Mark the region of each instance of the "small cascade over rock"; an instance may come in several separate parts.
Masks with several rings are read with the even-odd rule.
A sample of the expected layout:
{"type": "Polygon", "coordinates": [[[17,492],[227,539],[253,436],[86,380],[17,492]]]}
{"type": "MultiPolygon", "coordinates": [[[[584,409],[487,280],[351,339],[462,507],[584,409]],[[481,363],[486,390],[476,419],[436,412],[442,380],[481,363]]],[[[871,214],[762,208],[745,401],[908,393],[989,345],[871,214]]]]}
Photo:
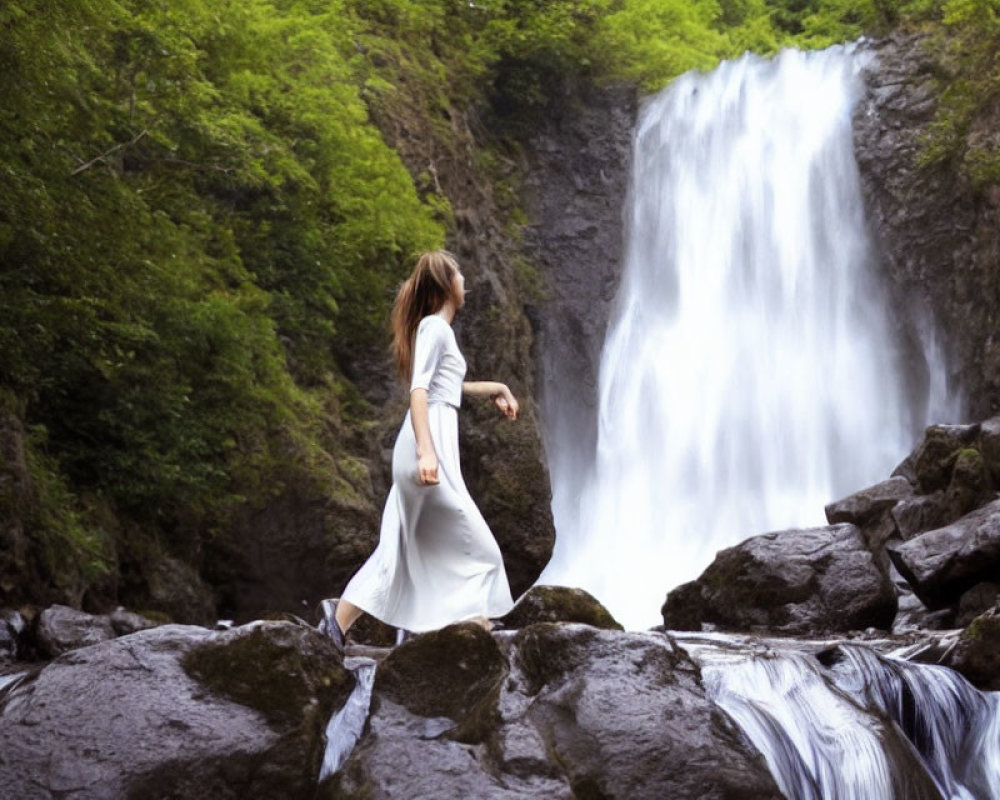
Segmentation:
{"type": "Polygon", "coordinates": [[[834,797],[844,800],[883,800],[935,798],[978,800],[1000,796],[1000,692],[980,692],[959,674],[945,667],[909,662],[866,646],[841,643],[828,648],[816,643],[771,640],[766,648],[734,644],[733,638],[715,635],[684,642],[701,666],[708,696],[727,712],[763,754],[783,794],[797,800],[821,800],[834,797]]]}
{"type": "MultiPolygon", "coordinates": [[[[635,131],[630,197],[626,212],[625,270],[606,337],[600,369],[597,449],[586,463],[566,464],[562,456],[550,458],[558,539],[554,556],[541,581],[582,587],[595,595],[628,627],[648,626],[666,590],[699,574],[717,550],[764,531],[821,524],[824,505],[889,473],[927,422],[953,421],[955,401],[948,396],[931,329],[922,344],[928,377],[918,398],[903,374],[901,348],[887,317],[887,302],[875,269],[876,254],[868,236],[852,139],[852,111],[860,94],[864,57],[851,46],[817,52],[786,51],[772,61],[749,55],[706,74],[687,74],[645,105],[635,131]]],[[[551,428],[548,445],[559,454],[580,449],[551,428]]],[[[576,413],[577,388],[569,384],[558,388],[567,414],[576,413]]],[[[549,413],[559,414],[560,397],[549,397],[549,413]]]]}
{"type": "Polygon", "coordinates": [[[324,756],[318,780],[323,782],[339,770],[354,748],[362,734],[368,716],[377,662],[370,658],[344,658],[344,667],[352,672],[356,681],[354,689],[343,706],[332,716],[325,729],[325,745],[324,756]]]}

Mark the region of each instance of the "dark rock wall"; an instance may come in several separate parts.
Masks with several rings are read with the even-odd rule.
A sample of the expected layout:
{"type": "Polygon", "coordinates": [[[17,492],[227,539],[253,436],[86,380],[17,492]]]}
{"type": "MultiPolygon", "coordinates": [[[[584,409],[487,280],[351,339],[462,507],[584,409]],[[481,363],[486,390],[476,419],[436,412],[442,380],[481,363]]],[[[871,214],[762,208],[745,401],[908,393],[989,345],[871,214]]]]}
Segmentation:
{"type": "Polygon", "coordinates": [[[538,378],[538,392],[547,442],[572,448],[559,456],[570,460],[592,454],[596,443],[597,385],[601,348],[623,264],[623,213],[628,183],[633,129],[637,114],[637,91],[632,85],[604,88],[572,87],[527,136],[527,165],[522,196],[528,221],[522,249],[541,272],[544,294],[529,311],[537,334],[535,361],[538,378]]]}
{"type": "MultiPolygon", "coordinates": [[[[965,394],[965,416],[979,420],[1000,410],[1000,341],[997,337],[1000,279],[1000,187],[977,191],[962,175],[957,164],[946,163],[930,167],[920,166],[921,144],[930,131],[938,106],[940,66],[922,38],[897,34],[867,46],[877,61],[866,72],[867,92],[855,111],[855,144],[870,225],[879,247],[883,269],[893,295],[895,317],[905,339],[910,339],[912,390],[923,391],[927,380],[913,341],[926,313],[943,337],[952,378],[965,394]]],[[[996,120],[983,119],[980,124],[995,127],[996,120]]]]}

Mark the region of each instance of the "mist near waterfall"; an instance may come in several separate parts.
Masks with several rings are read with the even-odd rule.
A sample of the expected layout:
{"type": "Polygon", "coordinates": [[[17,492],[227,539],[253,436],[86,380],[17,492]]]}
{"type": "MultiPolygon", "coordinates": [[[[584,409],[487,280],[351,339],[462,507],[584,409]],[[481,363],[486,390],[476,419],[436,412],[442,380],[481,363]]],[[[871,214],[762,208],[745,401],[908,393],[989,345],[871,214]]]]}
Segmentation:
{"type": "MultiPolygon", "coordinates": [[[[558,458],[559,451],[574,452],[569,426],[545,420],[557,538],[555,553],[538,583],[568,584],[589,590],[629,629],[656,625],[667,590],[698,576],[719,550],[761,532],[825,524],[824,504],[888,477],[926,423],[955,420],[957,401],[945,391],[944,368],[927,325],[924,341],[927,382],[916,394],[905,379],[900,348],[866,228],[851,128],[865,57],[849,46],[808,53],[786,50],[770,61],[749,54],[706,74],[688,73],[644,104],[635,131],[625,230],[624,270],[601,354],[596,448],[582,457],[558,458]]],[[[566,383],[546,389],[550,416],[579,414],[577,392],[566,383]]]]}

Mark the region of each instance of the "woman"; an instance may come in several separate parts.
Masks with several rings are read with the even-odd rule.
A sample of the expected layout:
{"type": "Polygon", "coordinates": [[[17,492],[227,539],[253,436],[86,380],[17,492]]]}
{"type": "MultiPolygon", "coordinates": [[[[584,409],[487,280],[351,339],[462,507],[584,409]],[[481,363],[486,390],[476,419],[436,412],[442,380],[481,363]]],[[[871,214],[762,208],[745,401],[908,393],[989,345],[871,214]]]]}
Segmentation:
{"type": "Polygon", "coordinates": [[[410,385],[409,410],[397,436],[392,457],[393,482],[383,513],[379,543],[373,554],[348,583],[339,601],[324,600],[321,629],[329,633],[341,651],[348,628],[364,611],[397,628],[412,632],[433,630],[457,621],[472,620],[490,629],[489,618],[505,615],[513,604],[499,547],[465,486],[459,463],[457,410],[463,393],[475,397],[489,397],[510,420],[516,419],[519,404],[505,384],[494,382],[463,382],[467,367],[450,324],[464,301],[464,278],[453,255],[441,250],[423,254],[410,277],[401,286],[392,312],[393,346],[399,373],[410,385]]]}

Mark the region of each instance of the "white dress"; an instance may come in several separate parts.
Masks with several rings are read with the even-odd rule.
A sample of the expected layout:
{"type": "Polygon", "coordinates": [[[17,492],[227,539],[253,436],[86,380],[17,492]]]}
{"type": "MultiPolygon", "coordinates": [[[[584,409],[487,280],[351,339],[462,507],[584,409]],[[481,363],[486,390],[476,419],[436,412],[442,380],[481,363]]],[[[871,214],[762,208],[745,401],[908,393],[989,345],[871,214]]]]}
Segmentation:
{"type": "Polygon", "coordinates": [[[408,411],[397,436],[392,457],[393,483],[383,510],[378,547],[346,586],[341,597],[387,624],[413,632],[429,631],[476,616],[499,617],[511,610],[513,603],[499,547],[467,489],[460,471],[457,415],[466,365],[450,325],[440,315],[429,315],[419,322],[414,348],[413,375],[410,390],[423,387],[428,393],[429,429],[439,463],[437,486],[419,483],[415,436],[408,411]]]}

